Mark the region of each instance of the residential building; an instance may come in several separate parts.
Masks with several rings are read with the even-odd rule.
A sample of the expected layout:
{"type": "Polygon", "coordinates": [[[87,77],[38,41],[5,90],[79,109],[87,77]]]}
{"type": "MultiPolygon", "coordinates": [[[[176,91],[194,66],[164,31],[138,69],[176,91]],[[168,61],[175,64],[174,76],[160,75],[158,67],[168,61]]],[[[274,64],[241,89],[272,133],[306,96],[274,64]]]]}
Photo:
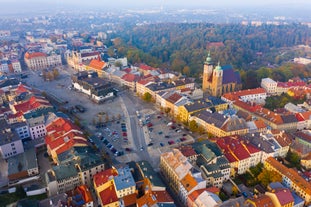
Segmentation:
{"type": "Polygon", "coordinates": [[[58,118],[56,119],[46,126],[47,134],[45,138],[45,142],[47,146],[47,151],[50,156],[51,154],[52,160],[53,158],[54,163],[58,163],[58,155],[68,150],[75,146],[87,146],[88,144],[87,139],[84,137],[83,132],[81,132],[79,128],[70,121],[66,119],[62,118],[58,118]]]}
{"type": "Polygon", "coordinates": [[[2,158],[7,159],[14,156],[24,152],[24,150],[22,142],[18,135],[15,131],[11,130],[10,126],[7,124],[5,120],[1,119],[0,122],[0,154],[2,158]]]}
{"type": "Polygon", "coordinates": [[[187,204],[187,206],[196,207],[208,207],[217,206],[222,203],[221,199],[215,194],[206,190],[203,191],[199,190],[200,191],[195,191],[190,194],[189,197],[187,204]]]}
{"type": "Polygon", "coordinates": [[[73,190],[74,188],[83,184],[78,173],[74,163],[70,163],[69,165],[62,165],[52,166],[52,168],[46,172],[45,176],[45,180],[47,184],[47,192],[48,196],[52,196],[58,194],[64,193],[68,191],[73,190]]]}
{"type": "Polygon", "coordinates": [[[206,181],[202,177],[201,173],[192,174],[191,172],[192,166],[187,159],[178,149],[173,149],[173,151],[161,154],[160,159],[160,168],[163,175],[170,185],[170,186],[173,191],[178,197],[183,204],[186,205],[189,196],[194,190],[202,189],[206,187],[206,181]]]}
{"type": "Polygon", "coordinates": [[[221,67],[219,63],[215,68],[213,64],[209,53],[204,64],[203,77],[202,87],[203,91],[208,92],[210,95],[219,97],[220,96],[226,93],[240,90],[242,87],[241,80],[239,72],[233,70],[232,66],[228,65],[221,67]]]}
{"type": "Polygon", "coordinates": [[[288,168],[275,159],[271,157],[267,158],[264,164],[264,165],[266,169],[275,171],[281,175],[282,177],[282,183],[288,188],[294,191],[301,197],[304,199],[307,205],[310,204],[311,200],[311,184],[308,182],[303,178],[294,170],[290,168],[288,168]]]}
{"type": "Polygon", "coordinates": [[[36,153],[35,148],[34,148],[27,150],[23,153],[17,155],[13,157],[8,158],[8,177],[9,181],[14,181],[34,176],[39,174],[39,170],[36,153]]]}
{"type": "Polygon", "coordinates": [[[254,198],[249,198],[244,202],[247,204],[249,204],[249,207],[275,207],[273,203],[271,198],[268,196],[264,194],[257,196],[252,197],[254,198]]]}
{"type": "Polygon", "coordinates": [[[225,115],[215,112],[216,113],[211,113],[211,111],[206,111],[208,110],[203,111],[203,110],[193,115],[190,119],[196,121],[197,124],[210,133],[217,137],[220,137],[234,135],[241,135],[245,134],[249,132],[249,129],[244,119],[236,117],[235,115],[227,117],[225,115]]]}
{"type": "Polygon", "coordinates": [[[75,146],[73,147],[68,149],[57,156],[59,166],[60,165],[64,165],[72,163],[74,163],[77,170],[79,174],[81,182],[86,185],[92,185],[93,181],[93,176],[98,173],[104,171],[107,167],[106,168],[107,163],[98,152],[97,152],[90,146],[75,146]]]}
{"type": "Polygon", "coordinates": [[[239,136],[227,136],[229,137],[216,138],[216,143],[223,153],[229,162],[231,166],[231,171],[232,175],[245,173],[250,167],[257,165],[261,161],[262,153],[261,151],[251,144],[250,143],[246,143],[241,140],[239,136]]]}
{"type": "Polygon", "coordinates": [[[40,70],[45,69],[50,67],[54,67],[62,65],[61,58],[61,56],[56,54],[47,55],[47,54],[40,52],[26,52],[24,58],[26,64],[29,69],[36,70],[40,70]]]}
{"type": "Polygon", "coordinates": [[[202,176],[206,181],[206,185],[209,186],[213,186],[218,188],[222,188],[223,183],[229,179],[231,174],[231,167],[228,160],[225,157],[222,152],[216,144],[207,140],[204,140],[203,142],[191,144],[194,150],[198,155],[195,164],[200,170],[202,174],[202,176]]]}
{"type": "Polygon", "coordinates": [[[294,204],[294,199],[289,189],[285,188],[279,188],[281,189],[277,189],[270,191],[272,192],[266,192],[265,195],[266,195],[271,199],[274,206],[277,207],[292,207],[294,204]]]}
{"type": "Polygon", "coordinates": [[[276,95],[277,93],[277,82],[273,80],[270,78],[265,78],[261,80],[261,87],[264,88],[269,95],[276,95]]]}
{"type": "Polygon", "coordinates": [[[97,77],[97,73],[92,73],[84,71],[77,74],[72,77],[72,81],[73,87],[77,90],[82,92],[86,94],[90,97],[90,99],[97,103],[101,103],[105,101],[106,100],[111,99],[116,96],[117,91],[113,88],[111,84],[102,79],[97,77]]]}

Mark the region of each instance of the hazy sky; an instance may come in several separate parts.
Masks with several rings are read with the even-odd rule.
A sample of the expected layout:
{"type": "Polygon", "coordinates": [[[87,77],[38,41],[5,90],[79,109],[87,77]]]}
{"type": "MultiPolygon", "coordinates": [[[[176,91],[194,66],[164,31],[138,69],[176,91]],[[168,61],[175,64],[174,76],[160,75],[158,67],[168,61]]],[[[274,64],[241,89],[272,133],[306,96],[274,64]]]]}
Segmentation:
{"type": "Polygon", "coordinates": [[[227,5],[225,6],[250,5],[256,5],[256,6],[260,5],[265,6],[263,5],[280,4],[310,4],[310,0],[215,0],[157,0],[0,0],[0,3],[7,3],[14,4],[28,3],[49,4],[53,4],[58,5],[62,4],[89,5],[98,5],[115,6],[113,7],[119,6],[124,7],[129,6],[133,7],[138,6],[152,6],[164,4],[164,5],[189,6],[199,6],[201,5],[205,7],[210,5],[212,6],[227,5]]]}

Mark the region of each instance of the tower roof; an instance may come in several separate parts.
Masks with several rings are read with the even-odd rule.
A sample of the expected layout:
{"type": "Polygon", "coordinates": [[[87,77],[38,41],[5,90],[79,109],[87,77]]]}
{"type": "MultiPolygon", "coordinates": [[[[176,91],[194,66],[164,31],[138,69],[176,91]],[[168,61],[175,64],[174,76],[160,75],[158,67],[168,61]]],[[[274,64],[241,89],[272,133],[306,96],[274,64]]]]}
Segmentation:
{"type": "Polygon", "coordinates": [[[218,64],[215,69],[216,70],[222,70],[222,66],[221,68],[220,63],[219,61],[218,64]]]}
{"type": "Polygon", "coordinates": [[[205,62],[205,64],[210,65],[212,62],[212,58],[210,56],[210,52],[209,52],[205,62]]]}

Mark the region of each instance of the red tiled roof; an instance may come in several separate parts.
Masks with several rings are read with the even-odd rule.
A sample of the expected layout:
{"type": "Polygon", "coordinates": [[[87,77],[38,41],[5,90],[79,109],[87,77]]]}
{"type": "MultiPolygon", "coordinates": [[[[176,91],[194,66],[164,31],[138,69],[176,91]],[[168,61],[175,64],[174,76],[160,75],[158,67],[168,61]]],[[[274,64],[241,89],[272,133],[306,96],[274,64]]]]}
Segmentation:
{"type": "Polygon", "coordinates": [[[82,59],[84,57],[94,56],[98,56],[100,53],[96,51],[92,52],[88,52],[84,53],[81,54],[82,59]]]}
{"type": "Polygon", "coordinates": [[[242,143],[237,136],[235,137],[226,137],[218,138],[216,141],[217,145],[223,150],[224,154],[229,161],[230,162],[234,162],[239,160],[243,160],[248,158],[251,156],[250,154],[259,152],[259,150],[252,146],[251,145],[242,143]]]}
{"type": "Polygon", "coordinates": [[[127,68],[122,70],[125,71],[123,72],[129,73],[133,70],[131,68],[127,68]]]}
{"type": "Polygon", "coordinates": [[[40,57],[45,57],[48,56],[44,53],[40,52],[34,52],[32,53],[26,52],[25,57],[26,59],[30,59],[40,57]]]}
{"type": "Polygon", "coordinates": [[[36,96],[32,96],[29,100],[19,104],[14,105],[14,107],[16,111],[20,111],[24,113],[28,112],[29,111],[34,110],[41,107],[51,107],[50,103],[46,100],[39,98],[34,97],[36,96]]]}
{"type": "Polygon", "coordinates": [[[95,187],[98,187],[104,184],[109,181],[109,180],[115,176],[119,175],[118,174],[117,170],[115,168],[112,168],[105,170],[94,175],[93,177],[93,181],[95,185],[95,187]]]}
{"type": "Polygon", "coordinates": [[[128,82],[131,82],[139,80],[139,76],[134,74],[126,74],[122,76],[122,79],[128,82]]]}
{"type": "Polygon", "coordinates": [[[140,64],[139,67],[140,69],[145,70],[157,70],[157,69],[152,67],[145,64],[140,64]]]}
{"type": "Polygon", "coordinates": [[[118,199],[114,185],[110,185],[110,187],[108,187],[108,188],[104,190],[99,193],[100,197],[100,199],[103,205],[107,205],[111,203],[117,202],[118,200],[118,199]]]}
{"type": "Polygon", "coordinates": [[[256,205],[256,207],[274,207],[274,205],[270,197],[264,194],[262,195],[261,195],[257,197],[249,199],[249,200],[253,201],[256,205]]]}
{"type": "Polygon", "coordinates": [[[304,112],[300,113],[300,114],[304,119],[305,120],[310,120],[311,118],[311,111],[308,111],[304,112]]]}
{"type": "Polygon", "coordinates": [[[174,203],[174,201],[171,196],[170,196],[166,190],[162,191],[154,191],[152,192],[155,196],[157,199],[159,203],[174,203]]]}
{"type": "Polygon", "coordinates": [[[180,95],[181,94],[175,93],[173,94],[167,98],[166,99],[167,101],[173,104],[179,100],[179,99],[183,97],[180,95]]]}
{"type": "Polygon", "coordinates": [[[123,197],[124,206],[130,206],[134,204],[136,204],[137,200],[137,196],[134,192],[134,194],[127,195],[123,197]]]}
{"type": "Polygon", "coordinates": [[[197,155],[197,154],[194,149],[193,149],[191,145],[183,145],[178,148],[182,154],[186,157],[194,156],[197,155]]]}

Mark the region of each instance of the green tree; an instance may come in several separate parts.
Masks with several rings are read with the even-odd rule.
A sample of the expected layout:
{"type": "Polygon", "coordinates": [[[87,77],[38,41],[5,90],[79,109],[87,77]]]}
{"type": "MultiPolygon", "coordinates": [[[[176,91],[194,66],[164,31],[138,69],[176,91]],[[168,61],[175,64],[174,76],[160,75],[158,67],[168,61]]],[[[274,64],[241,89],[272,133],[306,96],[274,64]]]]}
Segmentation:
{"type": "Polygon", "coordinates": [[[295,167],[300,168],[300,158],[298,154],[289,150],[285,159],[290,163],[290,167],[295,167]]]}
{"type": "Polygon", "coordinates": [[[197,132],[198,128],[198,125],[195,120],[193,120],[189,122],[189,126],[188,124],[190,130],[194,132],[197,132]]]}
{"type": "Polygon", "coordinates": [[[143,94],[142,99],[147,102],[151,102],[152,98],[152,95],[148,92],[147,92],[143,94]]]}
{"type": "Polygon", "coordinates": [[[265,169],[264,168],[260,174],[259,174],[257,178],[260,183],[266,187],[269,183],[274,182],[281,182],[282,180],[282,176],[278,173],[276,171],[272,171],[265,169]]]}

